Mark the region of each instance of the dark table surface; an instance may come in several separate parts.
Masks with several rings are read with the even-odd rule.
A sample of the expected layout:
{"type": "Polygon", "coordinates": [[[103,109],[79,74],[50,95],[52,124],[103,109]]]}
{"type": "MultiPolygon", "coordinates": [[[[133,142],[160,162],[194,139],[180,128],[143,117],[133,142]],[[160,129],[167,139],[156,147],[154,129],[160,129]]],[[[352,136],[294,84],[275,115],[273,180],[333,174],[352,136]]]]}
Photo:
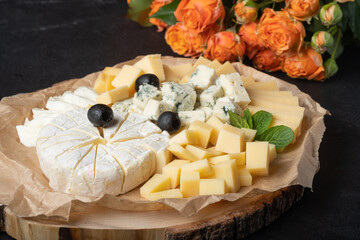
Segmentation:
{"type": "MultiPolygon", "coordinates": [[[[144,29],[138,24],[125,18],[127,10],[126,0],[0,0],[0,98],[23,92],[29,92],[48,87],[63,80],[82,77],[89,73],[102,70],[106,66],[111,66],[120,62],[132,59],[139,55],[154,53],[176,56],[166,44],[163,33],[158,33],[154,27],[144,29]]],[[[292,79],[281,73],[271,74],[298,86],[301,90],[309,94],[333,115],[325,117],[326,130],[320,149],[321,169],[314,179],[313,191],[306,189],[303,199],[269,226],[248,237],[250,239],[360,239],[360,114],[360,60],[360,46],[348,46],[338,62],[340,70],[336,76],[322,83],[304,80],[292,79]]],[[[0,233],[0,239],[12,239],[5,233],[0,233]]]]}

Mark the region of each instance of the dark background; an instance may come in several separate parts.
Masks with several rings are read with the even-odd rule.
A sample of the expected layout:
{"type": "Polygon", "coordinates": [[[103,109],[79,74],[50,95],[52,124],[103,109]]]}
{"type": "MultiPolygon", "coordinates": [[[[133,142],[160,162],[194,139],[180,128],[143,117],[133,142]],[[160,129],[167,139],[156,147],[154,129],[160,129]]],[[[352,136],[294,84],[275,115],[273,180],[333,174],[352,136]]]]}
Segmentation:
{"type": "MultiPolygon", "coordinates": [[[[176,56],[165,42],[163,33],[157,33],[155,27],[143,28],[138,24],[125,18],[127,10],[126,0],[0,0],[0,98],[23,92],[30,92],[50,86],[54,83],[73,78],[80,78],[89,73],[102,70],[106,66],[111,66],[120,62],[132,59],[139,55],[154,53],[176,56]]],[[[360,61],[360,46],[350,45],[339,59],[338,64],[340,69],[336,76],[322,83],[297,79],[291,79],[280,73],[271,74],[298,86],[301,90],[309,94],[333,115],[325,117],[326,131],[320,149],[321,169],[314,179],[313,192],[307,189],[302,200],[269,226],[248,237],[252,239],[360,239],[360,149],[360,61]]],[[[0,239],[12,239],[4,233],[0,233],[0,239]]]]}

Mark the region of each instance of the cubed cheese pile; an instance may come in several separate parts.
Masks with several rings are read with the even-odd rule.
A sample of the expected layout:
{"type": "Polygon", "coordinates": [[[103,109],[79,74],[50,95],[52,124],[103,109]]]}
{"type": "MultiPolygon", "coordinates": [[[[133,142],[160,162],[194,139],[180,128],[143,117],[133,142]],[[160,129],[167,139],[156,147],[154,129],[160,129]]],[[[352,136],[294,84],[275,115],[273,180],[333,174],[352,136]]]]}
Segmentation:
{"type": "Polygon", "coordinates": [[[163,198],[178,198],[191,197],[201,195],[224,194],[230,192],[237,192],[241,186],[252,186],[252,176],[267,176],[269,173],[269,163],[276,158],[277,153],[274,145],[264,142],[253,142],[257,130],[247,129],[240,129],[223,122],[214,115],[207,122],[195,121],[190,124],[189,128],[181,131],[170,139],[168,150],[174,155],[175,160],[166,165],[162,168],[162,172],[155,175],[146,183],[140,188],[141,196],[149,200],[157,200],[163,198]]]}

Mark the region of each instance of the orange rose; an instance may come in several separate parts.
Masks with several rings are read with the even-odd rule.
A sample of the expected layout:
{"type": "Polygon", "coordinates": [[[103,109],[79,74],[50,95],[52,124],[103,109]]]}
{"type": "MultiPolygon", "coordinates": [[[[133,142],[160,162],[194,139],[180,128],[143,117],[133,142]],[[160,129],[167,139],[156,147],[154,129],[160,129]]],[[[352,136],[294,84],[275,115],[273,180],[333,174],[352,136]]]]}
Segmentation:
{"type": "Polygon", "coordinates": [[[275,54],[274,53],[274,52],[269,49],[265,49],[263,50],[258,52],[255,56],[253,60],[253,63],[255,67],[261,70],[273,71],[277,71],[281,69],[281,61],[280,57],[275,54]]]}
{"type": "Polygon", "coordinates": [[[178,21],[178,23],[168,28],[165,34],[165,39],[167,43],[172,49],[172,50],[180,55],[189,56],[196,56],[200,55],[203,51],[207,40],[210,36],[214,34],[219,27],[216,25],[211,26],[207,31],[200,34],[196,34],[192,32],[188,31],[188,30],[184,24],[178,21]]]}
{"type": "Polygon", "coordinates": [[[246,45],[246,56],[248,56],[251,60],[255,55],[262,47],[259,40],[257,33],[258,24],[256,22],[252,22],[247,24],[242,25],[240,29],[239,30],[239,35],[246,45]]]}
{"type": "Polygon", "coordinates": [[[286,10],[289,12],[291,16],[298,20],[303,21],[310,21],[312,17],[316,15],[320,8],[319,0],[287,0],[285,1],[286,5],[285,11],[286,10]]]}
{"type": "Polygon", "coordinates": [[[127,0],[127,3],[130,4],[131,0],[127,0]]]}
{"type": "Polygon", "coordinates": [[[293,78],[306,78],[309,80],[320,80],[324,79],[325,75],[322,58],[321,54],[317,53],[312,47],[308,45],[304,45],[299,52],[293,51],[289,52],[285,57],[282,63],[282,70],[287,73],[287,75],[293,78]]]}
{"type": "Polygon", "coordinates": [[[258,34],[259,38],[264,46],[272,50],[279,55],[293,48],[300,48],[303,42],[305,35],[305,31],[304,27],[301,22],[297,22],[292,19],[287,11],[278,11],[276,12],[270,8],[266,8],[260,20],[258,28],[258,34]]]}
{"type": "Polygon", "coordinates": [[[257,16],[257,12],[258,10],[255,6],[251,6],[251,5],[255,5],[255,3],[250,5],[246,4],[249,2],[254,3],[251,1],[246,0],[242,1],[238,1],[236,5],[235,6],[235,14],[237,21],[237,23],[242,24],[250,23],[251,22],[255,20],[257,16]]]}
{"type": "Polygon", "coordinates": [[[225,11],[221,0],[182,0],[178,6],[174,14],[178,21],[183,22],[188,29],[196,33],[202,32],[212,26],[215,22],[219,20],[223,20],[225,16],[225,11]]]}
{"type": "Polygon", "coordinates": [[[207,45],[204,53],[204,57],[212,60],[216,59],[221,62],[230,61],[234,61],[243,56],[245,51],[245,45],[243,41],[240,41],[240,37],[236,34],[232,32],[226,31],[222,31],[224,32],[219,32],[211,36],[207,42],[207,45]]]}
{"type": "MultiPolygon", "coordinates": [[[[150,6],[151,10],[149,14],[149,17],[156,13],[161,7],[168,4],[172,2],[174,0],[154,0],[150,6]]],[[[168,25],[166,23],[159,19],[155,18],[149,18],[150,23],[151,23],[157,26],[158,28],[158,32],[160,32],[164,30],[164,28],[168,27],[168,25]]]]}

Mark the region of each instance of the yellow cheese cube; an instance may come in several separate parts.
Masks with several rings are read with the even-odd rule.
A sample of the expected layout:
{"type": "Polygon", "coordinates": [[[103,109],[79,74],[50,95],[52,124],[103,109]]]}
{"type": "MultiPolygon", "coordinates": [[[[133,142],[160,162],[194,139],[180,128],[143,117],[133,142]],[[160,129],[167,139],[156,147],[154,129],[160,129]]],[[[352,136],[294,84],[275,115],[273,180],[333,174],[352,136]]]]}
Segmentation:
{"type": "Polygon", "coordinates": [[[208,162],[213,165],[215,165],[222,162],[227,161],[234,159],[234,156],[230,154],[226,154],[226,155],[217,156],[217,157],[208,158],[208,162]]]}
{"type": "Polygon", "coordinates": [[[184,63],[186,64],[181,64],[177,65],[169,66],[169,70],[170,68],[178,77],[178,78],[182,79],[183,77],[187,75],[191,75],[192,64],[190,63],[184,63]]]}
{"type": "Polygon", "coordinates": [[[152,193],[150,194],[150,198],[149,200],[155,201],[160,199],[171,198],[183,198],[183,196],[180,190],[178,189],[170,189],[172,190],[167,190],[159,192],[152,193]]]}
{"type": "Polygon", "coordinates": [[[189,129],[195,132],[199,140],[199,145],[204,148],[207,148],[210,138],[211,134],[213,130],[213,127],[211,126],[210,125],[198,120],[196,120],[190,124],[189,129]]]}
{"type": "Polygon", "coordinates": [[[213,127],[213,130],[210,137],[210,143],[214,145],[216,145],[217,140],[220,129],[224,126],[224,123],[218,118],[217,118],[214,114],[206,123],[213,127]]]}
{"type": "Polygon", "coordinates": [[[189,79],[190,79],[190,75],[186,75],[182,78],[181,79],[179,82],[180,83],[188,83],[189,79]]]}
{"type": "Polygon", "coordinates": [[[246,152],[241,152],[239,153],[229,154],[232,158],[236,160],[236,164],[239,166],[242,166],[246,164],[246,152]]]}
{"type": "Polygon", "coordinates": [[[199,172],[201,178],[205,178],[213,174],[212,170],[209,164],[207,159],[203,159],[201,160],[200,160],[186,164],[181,167],[181,171],[194,172],[199,172]]]}
{"type": "Polygon", "coordinates": [[[236,163],[234,159],[227,161],[212,166],[216,178],[220,178],[224,179],[227,186],[228,191],[231,192],[237,192],[240,188],[240,183],[239,174],[236,163]]]}
{"type": "Polygon", "coordinates": [[[160,150],[155,152],[156,156],[156,168],[155,172],[158,173],[162,173],[162,168],[171,161],[172,157],[172,155],[170,151],[166,148],[164,148],[160,150]]]}
{"type": "Polygon", "coordinates": [[[187,150],[180,145],[176,143],[169,145],[168,150],[173,154],[180,159],[191,160],[189,161],[194,161],[199,160],[196,157],[187,150]]]}
{"type": "Polygon", "coordinates": [[[199,186],[200,176],[199,172],[191,172],[181,171],[180,180],[180,191],[182,192],[183,196],[183,197],[187,197],[198,196],[199,194],[199,186]]]}
{"type": "Polygon", "coordinates": [[[189,145],[188,144],[185,148],[196,157],[199,159],[202,159],[216,156],[216,153],[210,150],[203,148],[199,146],[189,145]]]}
{"type": "Polygon", "coordinates": [[[245,136],[245,140],[246,142],[250,142],[254,140],[255,136],[256,136],[257,130],[253,129],[246,128],[242,128],[242,129],[244,132],[245,136]]]}
{"type": "Polygon", "coordinates": [[[223,65],[216,69],[216,73],[218,77],[219,76],[223,74],[228,74],[237,72],[236,71],[235,69],[229,61],[228,61],[223,64],[223,65]]]}
{"type": "Polygon", "coordinates": [[[165,79],[165,75],[162,62],[160,57],[162,56],[159,54],[156,54],[152,55],[148,55],[144,57],[133,65],[141,69],[146,73],[150,73],[154,74],[158,77],[160,81],[164,81],[165,79]]]}
{"type": "Polygon", "coordinates": [[[207,65],[211,63],[211,60],[209,60],[201,56],[200,56],[197,61],[196,61],[192,67],[191,71],[190,69],[190,74],[188,75],[190,75],[196,70],[199,65],[204,65],[209,66],[207,65]]]}
{"type": "Polygon", "coordinates": [[[227,153],[236,153],[243,152],[245,149],[245,134],[243,130],[235,127],[228,124],[225,124],[221,129],[219,133],[217,142],[215,148],[215,150],[227,153]]]}
{"type": "Polygon", "coordinates": [[[99,95],[96,100],[97,100],[97,103],[107,104],[108,105],[127,98],[129,97],[129,91],[127,86],[121,86],[121,87],[108,91],[99,95]]]}
{"type": "Polygon", "coordinates": [[[177,74],[173,72],[169,66],[165,65],[163,65],[165,76],[165,80],[168,81],[179,82],[181,78],[179,78],[177,74]]]}
{"type": "Polygon", "coordinates": [[[199,195],[216,195],[225,194],[226,192],[226,187],[224,179],[220,178],[218,179],[200,179],[199,186],[199,195]]]}
{"type": "Polygon", "coordinates": [[[246,88],[251,85],[255,83],[255,81],[252,76],[241,76],[241,78],[243,82],[243,86],[246,88]]]}
{"type": "Polygon", "coordinates": [[[277,153],[276,148],[274,144],[270,144],[269,142],[269,160],[270,164],[273,160],[275,160],[277,156],[277,153]]]}
{"type": "Polygon", "coordinates": [[[190,130],[184,130],[174,136],[169,140],[169,145],[176,143],[182,146],[189,144],[193,144],[196,145],[199,143],[197,135],[194,131],[190,130]]]}
{"type": "Polygon", "coordinates": [[[112,84],[113,87],[117,88],[124,85],[128,87],[129,89],[129,95],[132,96],[135,92],[135,82],[138,77],[143,74],[143,71],[141,69],[134,66],[128,65],[124,65],[121,69],[118,75],[113,79],[112,84]]]}
{"type": "MultiPolygon", "coordinates": [[[[267,101],[279,103],[295,106],[299,106],[299,100],[297,96],[278,96],[264,95],[258,94],[254,93],[256,94],[249,94],[251,101],[255,100],[262,101],[267,101]]],[[[256,105],[255,103],[254,105],[256,105]]]]}
{"type": "Polygon", "coordinates": [[[162,168],[162,173],[165,175],[169,176],[171,181],[171,187],[174,188],[180,185],[180,179],[181,167],[186,164],[190,162],[186,160],[174,160],[162,168]]]}
{"type": "Polygon", "coordinates": [[[169,177],[165,175],[161,174],[156,174],[151,178],[140,188],[140,192],[141,196],[147,199],[150,199],[150,194],[154,192],[157,192],[170,189],[171,185],[171,181],[169,177]]]}
{"type": "Polygon", "coordinates": [[[267,176],[269,172],[269,143],[267,142],[247,142],[246,145],[246,167],[253,176],[267,176]]]}
{"type": "Polygon", "coordinates": [[[219,66],[220,68],[222,64],[216,59],[214,60],[210,63],[209,62],[208,67],[213,68],[215,70],[219,68],[219,66]]]}
{"type": "Polygon", "coordinates": [[[251,85],[247,87],[247,89],[252,90],[264,90],[273,91],[277,91],[279,90],[277,85],[276,81],[269,81],[267,82],[256,82],[256,83],[251,85]]]}
{"type": "Polygon", "coordinates": [[[105,82],[106,86],[106,91],[108,91],[114,89],[113,85],[112,87],[112,82],[114,78],[118,75],[121,69],[113,67],[105,67],[105,68],[102,73],[103,81],[105,82]]]}
{"type": "Polygon", "coordinates": [[[273,91],[257,89],[247,89],[248,94],[253,94],[271,96],[292,96],[292,92],[290,91],[273,91]]]}
{"type": "Polygon", "coordinates": [[[97,77],[97,78],[94,84],[94,90],[98,93],[102,93],[107,91],[107,88],[106,83],[107,82],[103,81],[102,73],[100,73],[97,77]]]}
{"type": "Polygon", "coordinates": [[[215,146],[213,146],[209,148],[206,149],[209,151],[215,156],[225,155],[225,153],[223,152],[217,151],[215,150],[215,146]]]}
{"type": "Polygon", "coordinates": [[[239,175],[240,181],[240,186],[252,186],[252,177],[248,169],[247,170],[245,166],[238,166],[239,175]]]}

